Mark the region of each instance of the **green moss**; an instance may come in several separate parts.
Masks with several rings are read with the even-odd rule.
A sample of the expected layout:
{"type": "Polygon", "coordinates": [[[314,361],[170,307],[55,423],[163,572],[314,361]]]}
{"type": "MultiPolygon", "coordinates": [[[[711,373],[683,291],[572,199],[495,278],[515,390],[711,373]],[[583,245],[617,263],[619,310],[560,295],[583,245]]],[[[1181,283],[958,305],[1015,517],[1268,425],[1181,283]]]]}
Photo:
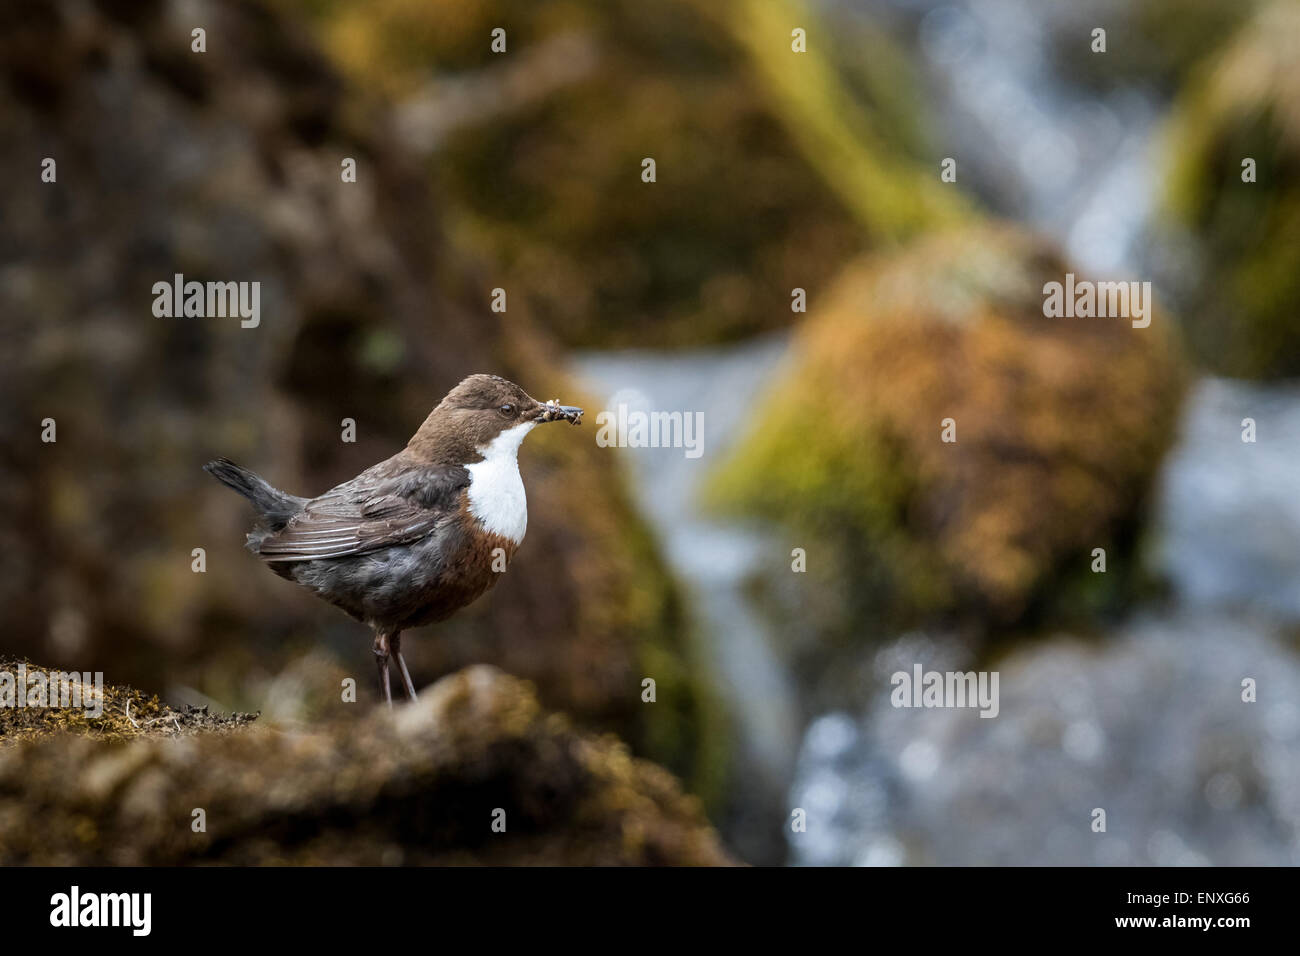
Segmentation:
{"type": "Polygon", "coordinates": [[[737,41],[744,46],[777,111],[809,164],[821,175],[876,242],[903,239],[922,230],[962,221],[969,213],[956,192],[942,186],[935,171],[918,169],[908,158],[906,135],[920,136],[905,116],[917,104],[897,91],[908,88],[905,61],[880,35],[862,31],[857,35],[866,45],[856,55],[880,65],[875,69],[858,73],[859,89],[868,88],[873,97],[854,96],[838,72],[839,62],[827,53],[836,49],[835,31],[841,25],[825,22],[800,0],[738,0],[722,15],[737,41]],[[791,50],[791,29],[797,25],[808,30],[808,53],[796,53],[791,50]],[[903,150],[897,149],[900,130],[904,133],[903,150]]]}
{"type": "Polygon", "coordinates": [[[1294,48],[1300,41],[1300,9],[1290,3],[1267,4],[1203,68],[1198,79],[1180,99],[1166,134],[1170,169],[1165,206],[1172,219],[1191,232],[1196,244],[1197,266],[1188,273],[1187,302],[1189,336],[1199,359],[1216,372],[1247,377],[1263,378],[1300,375],[1300,275],[1294,251],[1300,242],[1300,84],[1295,77],[1294,48]],[[1242,161],[1249,156],[1257,163],[1257,182],[1242,182],[1242,161]]]}

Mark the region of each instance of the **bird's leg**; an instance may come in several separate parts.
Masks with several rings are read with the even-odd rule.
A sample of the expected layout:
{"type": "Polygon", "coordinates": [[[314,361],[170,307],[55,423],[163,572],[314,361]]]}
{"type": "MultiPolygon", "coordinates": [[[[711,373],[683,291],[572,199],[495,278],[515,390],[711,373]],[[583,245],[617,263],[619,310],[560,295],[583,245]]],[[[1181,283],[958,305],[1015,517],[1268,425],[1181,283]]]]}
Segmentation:
{"type": "Polygon", "coordinates": [[[405,691],[409,699],[413,701],[416,699],[416,692],[400,649],[401,639],[401,631],[391,634],[389,642],[392,655],[396,658],[404,685],[405,691]]]}
{"type": "Polygon", "coordinates": [[[372,650],[376,658],[379,675],[380,691],[390,710],[393,709],[388,666],[390,654],[389,645],[389,635],[381,631],[376,631],[372,650]]]}

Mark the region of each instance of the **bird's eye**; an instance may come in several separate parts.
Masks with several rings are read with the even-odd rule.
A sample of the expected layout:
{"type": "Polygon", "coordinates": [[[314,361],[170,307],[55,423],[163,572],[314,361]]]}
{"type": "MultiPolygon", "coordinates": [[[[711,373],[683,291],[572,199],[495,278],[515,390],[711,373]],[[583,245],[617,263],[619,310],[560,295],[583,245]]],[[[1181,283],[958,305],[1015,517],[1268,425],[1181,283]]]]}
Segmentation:
{"type": "Polygon", "coordinates": [[[514,415],[515,407],[511,404],[507,403],[499,407],[499,411],[506,416],[514,415]]]}

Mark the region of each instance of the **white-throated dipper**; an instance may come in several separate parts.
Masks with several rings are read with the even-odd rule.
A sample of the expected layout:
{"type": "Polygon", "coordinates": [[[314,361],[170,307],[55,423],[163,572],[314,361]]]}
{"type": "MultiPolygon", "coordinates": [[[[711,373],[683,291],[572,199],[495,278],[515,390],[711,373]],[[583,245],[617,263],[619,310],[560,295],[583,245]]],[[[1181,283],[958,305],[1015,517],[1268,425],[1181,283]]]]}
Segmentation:
{"type": "Polygon", "coordinates": [[[407,696],[414,700],[415,690],[399,647],[402,630],[445,619],[489,590],[524,538],[527,521],[526,499],[516,455],[523,438],[539,423],[562,420],[580,424],[583,409],[536,401],[517,385],[496,375],[474,374],[458,383],[429,415],[402,451],[314,499],[304,499],[278,490],[257,475],[223,458],[207,464],[204,470],[251,501],[261,520],[247,538],[248,546],[279,575],[296,582],[372,628],[381,692],[391,708],[389,657],[396,657],[407,696]]]}

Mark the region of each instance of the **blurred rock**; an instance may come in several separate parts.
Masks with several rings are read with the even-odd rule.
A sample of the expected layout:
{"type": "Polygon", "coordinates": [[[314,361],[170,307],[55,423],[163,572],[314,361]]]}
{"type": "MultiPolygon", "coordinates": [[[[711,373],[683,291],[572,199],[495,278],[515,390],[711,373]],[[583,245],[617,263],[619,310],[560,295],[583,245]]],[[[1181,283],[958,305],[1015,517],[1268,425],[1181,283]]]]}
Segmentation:
{"type": "Polygon", "coordinates": [[[845,712],[824,715],[809,725],[790,802],[808,811],[807,833],[789,835],[794,862],[816,865],[1295,866],[1300,857],[1300,672],[1294,650],[1253,619],[1188,613],[1146,616],[1098,642],[1058,634],[984,666],[1000,671],[1000,713],[990,720],[971,709],[903,709],[890,706],[890,673],[921,660],[927,670],[969,670],[972,663],[939,642],[909,638],[881,650],[874,663],[872,701],[862,719],[845,712]],[[1256,681],[1258,702],[1242,701],[1244,678],[1256,681]],[[1106,832],[1092,832],[1094,807],[1106,811],[1106,832]]]}
{"type": "Polygon", "coordinates": [[[961,202],[917,162],[924,153],[921,110],[905,56],[865,20],[784,0],[663,0],[651,9],[637,0],[578,0],[566,3],[373,0],[365,5],[280,0],[317,24],[324,46],[350,78],[402,102],[400,130],[412,141],[434,151],[429,161],[456,235],[499,266],[499,284],[527,294],[540,322],[573,347],[676,346],[729,340],[792,323],[791,288],[819,291],[864,246],[905,235],[957,213],[961,202]],[[808,32],[807,53],[791,52],[791,28],[798,23],[808,32]],[[657,182],[641,182],[642,161],[655,159],[657,182]],[[505,30],[506,52],[492,52],[492,30],[505,30]]]}
{"type": "Polygon", "coordinates": [[[379,710],[300,734],[252,728],[233,733],[178,736],[162,723],[160,732],[124,742],[101,736],[47,735],[0,747],[0,788],[9,798],[0,805],[0,865],[172,865],[196,863],[338,865],[450,864],[633,865],[722,865],[730,863],[694,798],[683,795],[670,773],[631,756],[617,739],[579,734],[561,717],[544,712],[529,685],[484,665],[446,677],[393,716],[379,710]],[[206,832],[192,830],[194,808],[205,810],[206,832]],[[493,831],[494,814],[504,821],[504,832],[493,831]]]}
{"type": "Polygon", "coordinates": [[[753,413],[750,433],[714,477],[709,500],[724,511],[765,518],[782,526],[789,547],[772,554],[761,595],[791,610],[785,628],[805,680],[835,679],[849,653],[901,625],[937,618],[983,631],[1036,619],[1095,612],[1116,604],[1136,578],[1128,573],[1148,486],[1173,435],[1184,379],[1168,316],[1157,310],[1149,328],[1133,328],[1128,318],[1045,318],[1043,285],[1073,271],[1049,246],[1009,228],[982,227],[924,239],[896,256],[851,270],[794,339],[792,369],[753,413]],[[805,548],[807,573],[792,574],[789,548],[805,548]],[[1092,574],[1093,548],[1107,549],[1107,574],[1092,574]],[[941,441],[944,420],[955,420],[955,443],[941,441]]]}
{"type": "Polygon", "coordinates": [[[1259,0],[1058,0],[1034,5],[1048,10],[1053,28],[1050,37],[1050,54],[1072,81],[1105,97],[1135,86],[1151,87],[1166,96],[1178,90],[1203,57],[1217,48],[1259,5],[1259,0]],[[1099,26],[1107,30],[1107,54],[1093,53],[1091,31],[1099,26]]]}
{"type": "MultiPolygon", "coordinates": [[[[306,33],[259,3],[19,1],[0,7],[0,172],[4,177],[0,266],[0,503],[9,517],[0,528],[0,601],[6,609],[6,649],[79,669],[109,669],[142,686],[187,685],[230,708],[261,709],[257,692],[308,649],[326,647],[369,688],[372,666],[365,629],[265,571],[241,546],[252,513],[201,471],[204,461],[226,454],[297,494],[317,494],[399,449],[446,390],[468,373],[491,370],[514,378],[535,394],[578,401],[546,336],[532,328],[522,296],[512,295],[506,315],[489,310],[491,289],[500,283],[450,246],[422,162],[401,150],[382,109],[346,88],[306,33]],[[157,318],[152,287],[178,273],[196,281],[260,281],[262,322],[252,329],[231,318],[157,318]],[[190,52],[194,25],[207,28],[207,53],[190,52]],[[340,181],[343,158],[357,159],[357,183],[340,181]],[[44,157],[57,160],[57,182],[40,181],[44,157]],[[356,444],[339,440],[344,417],[356,421],[356,444]],[[40,441],[46,418],[57,422],[57,444],[40,441]],[[194,548],[206,550],[206,573],[191,572],[194,548]]],[[[419,684],[468,663],[489,660],[537,683],[542,699],[597,727],[610,728],[690,777],[718,774],[697,746],[712,731],[700,700],[705,677],[687,668],[676,593],[611,464],[585,429],[536,438],[521,455],[530,497],[530,534],[507,580],[462,619],[409,637],[404,647],[419,684]],[[659,704],[646,708],[639,697],[643,677],[656,677],[659,704]]]]}
{"type": "Polygon", "coordinates": [[[1197,254],[1176,285],[1186,306],[1190,338],[1200,360],[1216,372],[1239,377],[1264,378],[1300,375],[1300,275],[1295,252],[1300,243],[1300,80],[1295,67],[1300,54],[1300,7],[1292,2],[1266,3],[1204,66],[1200,75],[1179,97],[1168,136],[1168,207],[1175,220],[1190,234],[1197,254]],[[1243,183],[1243,159],[1254,159],[1256,182],[1243,183]]]}

